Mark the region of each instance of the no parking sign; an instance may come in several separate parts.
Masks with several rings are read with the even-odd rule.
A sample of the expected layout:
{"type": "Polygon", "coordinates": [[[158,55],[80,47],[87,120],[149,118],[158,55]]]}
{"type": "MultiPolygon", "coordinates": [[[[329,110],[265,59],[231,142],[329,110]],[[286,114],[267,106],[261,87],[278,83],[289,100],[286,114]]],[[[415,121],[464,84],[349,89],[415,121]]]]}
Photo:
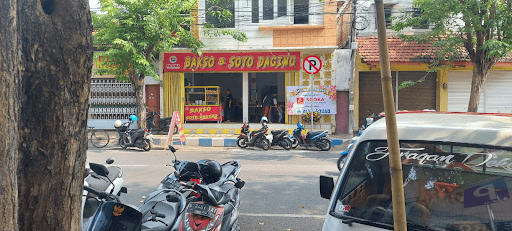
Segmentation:
{"type": "Polygon", "coordinates": [[[309,74],[315,74],[319,72],[322,66],[322,62],[320,58],[319,57],[314,55],[310,55],[303,60],[303,70],[309,74]]]}

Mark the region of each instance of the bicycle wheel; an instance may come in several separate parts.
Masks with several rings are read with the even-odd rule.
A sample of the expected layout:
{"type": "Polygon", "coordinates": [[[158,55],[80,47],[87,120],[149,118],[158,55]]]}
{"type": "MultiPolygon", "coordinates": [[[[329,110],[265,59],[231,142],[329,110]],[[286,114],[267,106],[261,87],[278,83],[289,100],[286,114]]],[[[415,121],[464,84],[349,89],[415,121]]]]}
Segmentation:
{"type": "Polygon", "coordinates": [[[107,132],[102,130],[93,130],[90,138],[92,145],[98,148],[102,148],[109,144],[109,136],[107,132]]]}

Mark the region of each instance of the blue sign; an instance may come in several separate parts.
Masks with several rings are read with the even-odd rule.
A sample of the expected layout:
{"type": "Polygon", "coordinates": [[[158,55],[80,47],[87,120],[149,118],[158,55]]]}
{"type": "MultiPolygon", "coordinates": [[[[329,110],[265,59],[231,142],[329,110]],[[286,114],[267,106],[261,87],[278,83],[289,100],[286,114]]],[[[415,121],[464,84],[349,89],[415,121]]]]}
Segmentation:
{"type": "Polygon", "coordinates": [[[467,208],[490,204],[509,199],[510,195],[504,178],[499,178],[499,179],[489,182],[478,185],[464,190],[464,208],[467,208]]]}

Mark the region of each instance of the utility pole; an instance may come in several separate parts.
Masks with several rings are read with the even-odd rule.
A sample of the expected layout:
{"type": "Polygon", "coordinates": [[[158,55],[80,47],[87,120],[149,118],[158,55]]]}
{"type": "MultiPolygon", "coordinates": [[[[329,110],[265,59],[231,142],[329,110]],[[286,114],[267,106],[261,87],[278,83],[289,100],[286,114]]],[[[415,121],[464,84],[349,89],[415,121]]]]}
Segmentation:
{"type": "Polygon", "coordinates": [[[403,182],[403,178],[402,165],[400,156],[398,135],[396,117],[394,105],[392,82],[387,40],[384,10],[383,0],[375,0],[376,10],[377,15],[378,35],[379,53],[381,73],[381,79],[386,122],[387,134],[387,139],[389,155],[389,160],[391,176],[392,192],[393,210],[394,230],[399,231],[403,231],[407,230],[403,182]]]}

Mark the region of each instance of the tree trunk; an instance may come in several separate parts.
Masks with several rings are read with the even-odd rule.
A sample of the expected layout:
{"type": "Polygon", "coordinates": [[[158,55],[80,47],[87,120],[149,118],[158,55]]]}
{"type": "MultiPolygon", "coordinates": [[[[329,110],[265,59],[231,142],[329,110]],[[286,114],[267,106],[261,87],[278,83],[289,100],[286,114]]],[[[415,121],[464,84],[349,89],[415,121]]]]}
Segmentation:
{"type": "Polygon", "coordinates": [[[145,77],[142,75],[138,76],[133,72],[131,73],[130,74],[130,79],[132,83],[133,88],[135,92],[137,108],[137,127],[140,129],[146,128],[146,121],[145,102],[144,97],[145,77]]]}
{"type": "Polygon", "coordinates": [[[18,48],[21,44],[17,20],[17,7],[18,3],[14,0],[2,0],[0,3],[0,100],[0,142],[3,146],[0,149],[0,215],[0,230],[10,231],[17,230],[18,222],[18,185],[16,168],[18,168],[18,153],[17,148],[19,141],[18,130],[19,104],[19,92],[20,72],[19,68],[21,54],[18,48]]]}
{"type": "Polygon", "coordinates": [[[0,154],[0,206],[3,212],[1,230],[80,230],[81,195],[84,175],[87,145],[86,137],[89,88],[92,64],[92,28],[88,0],[67,1],[59,0],[9,0],[1,2],[0,43],[0,100],[2,109],[0,117],[0,139],[5,145],[0,154]]]}
{"type": "Polygon", "coordinates": [[[484,66],[477,63],[473,63],[473,69],[472,80],[470,97],[468,107],[468,112],[477,112],[480,100],[480,92],[483,85],[487,77],[489,70],[488,68],[482,67],[484,66]]]}

